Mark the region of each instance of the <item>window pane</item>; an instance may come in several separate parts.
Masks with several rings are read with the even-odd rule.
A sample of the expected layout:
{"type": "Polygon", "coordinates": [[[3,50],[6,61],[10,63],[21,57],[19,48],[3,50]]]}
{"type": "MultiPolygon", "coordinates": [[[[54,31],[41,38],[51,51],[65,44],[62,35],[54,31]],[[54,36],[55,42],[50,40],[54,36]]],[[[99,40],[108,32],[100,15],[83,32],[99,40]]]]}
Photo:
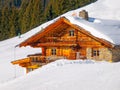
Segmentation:
{"type": "Polygon", "coordinates": [[[97,49],[93,49],[92,55],[95,56],[99,56],[100,55],[100,51],[97,49]]]}
{"type": "Polygon", "coordinates": [[[53,55],[56,55],[56,49],[54,47],[51,51],[52,56],[53,55]]]}
{"type": "Polygon", "coordinates": [[[69,32],[69,36],[74,36],[74,30],[70,30],[69,32]]]}
{"type": "Polygon", "coordinates": [[[96,56],[96,50],[93,51],[93,56],[96,56]]]}
{"type": "Polygon", "coordinates": [[[98,49],[97,52],[97,56],[99,56],[100,51],[98,49]]]}

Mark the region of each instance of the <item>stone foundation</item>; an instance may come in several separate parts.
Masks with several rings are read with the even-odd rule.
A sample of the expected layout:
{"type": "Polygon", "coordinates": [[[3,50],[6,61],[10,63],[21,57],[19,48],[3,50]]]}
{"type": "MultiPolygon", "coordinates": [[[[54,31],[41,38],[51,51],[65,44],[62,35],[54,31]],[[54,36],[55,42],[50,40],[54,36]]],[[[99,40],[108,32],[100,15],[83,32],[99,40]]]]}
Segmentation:
{"type": "Polygon", "coordinates": [[[99,48],[100,53],[99,56],[92,56],[92,48],[87,48],[87,56],[86,54],[87,58],[87,59],[91,59],[99,61],[105,60],[106,61],[111,61],[112,59],[112,51],[110,49],[106,48],[99,48]]]}
{"type": "Polygon", "coordinates": [[[117,46],[113,48],[112,51],[113,57],[112,58],[113,62],[117,62],[120,61],[120,46],[117,46]]]}

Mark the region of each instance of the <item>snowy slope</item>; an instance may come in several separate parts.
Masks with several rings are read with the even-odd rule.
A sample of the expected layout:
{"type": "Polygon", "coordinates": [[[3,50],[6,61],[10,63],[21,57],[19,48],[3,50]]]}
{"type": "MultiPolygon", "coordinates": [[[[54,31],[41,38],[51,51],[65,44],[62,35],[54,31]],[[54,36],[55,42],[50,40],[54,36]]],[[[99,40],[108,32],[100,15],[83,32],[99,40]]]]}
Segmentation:
{"type": "Polygon", "coordinates": [[[55,62],[54,62],[39,69],[31,73],[26,76],[20,78],[6,84],[0,87],[0,90],[119,90],[120,88],[120,75],[119,77],[120,71],[120,63],[116,63],[112,64],[113,63],[99,62],[85,61],[73,61],[59,60],[55,62]]]}
{"type": "Polygon", "coordinates": [[[76,11],[85,9],[86,10],[89,12],[89,16],[91,17],[105,19],[116,20],[120,20],[120,10],[119,12],[120,8],[120,4],[119,6],[120,2],[120,0],[98,0],[97,2],[93,3],[82,8],[76,10],[76,11]]]}
{"type": "MultiPolygon", "coordinates": [[[[40,27],[35,28],[21,36],[21,38],[16,37],[11,39],[10,39],[0,42],[0,52],[1,50],[0,59],[0,73],[1,71],[0,78],[0,84],[3,83],[4,83],[13,79],[16,77],[19,77],[25,74],[24,69],[19,67],[20,66],[12,66],[10,62],[14,60],[26,57],[28,54],[39,53],[42,51],[39,49],[33,49],[30,47],[21,47],[23,48],[16,47],[15,49],[15,46],[41,30],[47,26],[51,23],[55,21],[53,20],[52,20],[48,22],[39,26],[40,27]]],[[[56,76],[60,74],[64,74],[66,72],[60,73],[59,73],[59,69],[61,70],[65,69],[65,70],[69,72],[71,68],[70,67],[81,68],[79,74],[76,72],[75,76],[72,74],[71,73],[75,71],[74,68],[73,69],[69,74],[73,76],[68,77],[68,79],[71,77],[75,77],[81,73],[82,71],[83,75],[81,76],[79,78],[78,76],[80,85],[84,80],[80,80],[83,78],[82,76],[90,75],[90,76],[87,81],[86,78],[85,80],[86,82],[81,86],[76,87],[78,88],[82,87],[82,90],[88,90],[83,88],[86,87],[85,84],[89,84],[91,85],[91,89],[96,82],[97,84],[99,88],[100,86],[98,84],[100,83],[103,83],[100,85],[103,85],[107,83],[108,80],[109,82],[105,88],[105,89],[102,90],[113,90],[112,88],[111,84],[115,86],[113,87],[118,87],[114,90],[119,90],[118,89],[119,80],[115,79],[120,77],[115,75],[120,75],[119,69],[116,69],[120,67],[119,63],[117,64],[110,64],[106,63],[104,64],[95,64],[95,66],[90,64],[88,66],[85,64],[77,66],[75,65],[66,65],[61,68],[58,67],[58,69],[56,68],[58,71],[54,70],[54,73],[55,75],[56,73],[55,79],[60,78],[56,76]],[[99,78],[97,82],[97,72],[99,73],[99,71],[104,73],[105,74],[100,77],[98,74],[99,78]],[[95,78],[95,82],[91,83],[93,78],[95,78]],[[111,88],[110,89],[106,89],[110,86],[111,88]],[[95,73],[96,77],[94,77],[93,73],[94,75],[95,73]],[[83,67],[87,68],[85,69],[85,71],[83,67]],[[117,82],[114,84],[113,83],[113,82],[117,82]],[[112,77],[112,79],[108,79],[112,77]],[[105,67],[105,72],[104,70],[105,67]],[[93,72],[88,72],[91,71],[93,72]],[[87,69],[88,67],[88,71],[87,69]],[[114,78],[113,76],[114,74],[114,78]],[[100,67],[97,67],[98,66],[100,67]],[[98,70],[99,69],[101,70],[98,70]],[[89,73],[86,73],[87,72],[89,73]],[[104,79],[106,80],[103,80],[104,79]]],[[[120,20],[120,8],[119,6],[120,0],[98,0],[98,1],[82,8],[67,12],[67,13],[62,16],[70,16],[74,13],[77,13],[78,16],[78,12],[84,9],[85,9],[88,11],[91,18],[95,20],[94,21],[91,26],[92,26],[94,30],[95,29],[99,28],[96,26],[102,25],[102,27],[101,29],[107,30],[111,28],[118,30],[120,29],[119,21],[115,21],[118,20],[120,20]],[[104,19],[109,19],[107,20],[102,20],[104,19]]],[[[51,78],[47,76],[48,74],[45,70],[39,72],[43,72],[43,80],[45,83],[44,85],[41,84],[41,87],[46,88],[47,82],[48,79],[48,83],[50,86],[54,84],[55,83],[50,80],[53,78],[51,78]],[[44,77],[45,73],[47,73],[45,76],[49,78],[46,79],[44,77]],[[47,80],[45,82],[44,80],[47,80]],[[50,83],[51,81],[51,85],[50,83]]],[[[39,76],[40,75],[38,71],[38,75],[37,73],[28,75],[28,76],[23,77],[23,78],[27,77],[26,82],[28,82],[30,77],[32,80],[36,80],[35,76],[39,76]],[[32,79],[31,77],[32,77],[34,78],[32,79]]],[[[111,38],[105,37],[110,40],[112,41],[110,42],[120,42],[119,38],[114,40],[111,40],[111,38]]],[[[15,82],[19,84],[19,86],[21,86],[20,82],[24,83],[21,81],[23,80],[22,78],[17,80],[15,82]]],[[[16,90],[15,87],[18,87],[11,84],[13,86],[11,90],[16,90]]],[[[71,86],[72,88],[73,87],[74,83],[69,84],[69,83],[67,84],[71,86]]],[[[40,83],[38,80],[38,84],[36,81],[36,87],[40,83]]],[[[78,81],[71,79],[73,82],[78,82],[78,81]]],[[[90,90],[95,90],[97,87],[96,85],[96,88],[90,90]]],[[[0,88],[0,90],[6,90],[1,88],[0,88]]],[[[67,81],[66,81],[61,82],[67,85],[63,82],[67,82],[67,81]]],[[[29,84],[29,88],[31,86],[33,86],[29,84]]],[[[56,87],[58,88],[58,84],[57,85],[56,87]]],[[[9,89],[10,88],[9,86],[11,85],[8,85],[9,89]]],[[[64,85],[62,89],[64,88],[65,87],[64,85]]],[[[52,90],[54,89],[50,89],[48,90],[52,90]]],[[[23,87],[21,87],[21,88],[25,88],[23,87]]],[[[25,85],[27,86],[26,83],[25,85]]],[[[52,70],[51,72],[53,72],[52,70]]],[[[56,82],[58,83],[60,82],[56,82]]],[[[33,84],[32,82],[31,84],[33,84]]],[[[70,88],[69,86],[68,88],[70,88]]],[[[32,88],[31,90],[33,90],[32,88]]],[[[37,90],[39,90],[38,88],[37,90]]],[[[74,89],[70,89],[72,90],[74,89]]],[[[41,82],[42,83],[42,80],[41,82]]]]}

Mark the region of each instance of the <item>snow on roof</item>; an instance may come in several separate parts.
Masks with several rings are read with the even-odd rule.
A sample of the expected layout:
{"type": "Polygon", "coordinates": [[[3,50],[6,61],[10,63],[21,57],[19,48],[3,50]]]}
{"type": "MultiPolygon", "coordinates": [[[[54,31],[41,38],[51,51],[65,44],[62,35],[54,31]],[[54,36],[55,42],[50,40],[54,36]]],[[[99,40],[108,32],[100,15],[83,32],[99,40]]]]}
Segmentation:
{"type": "Polygon", "coordinates": [[[120,35],[120,21],[106,20],[102,20],[96,19],[95,18],[93,22],[89,22],[85,20],[82,19],[82,18],[75,16],[64,16],[69,20],[70,20],[71,23],[74,24],[78,25],[88,31],[93,35],[99,38],[101,38],[106,40],[114,44],[119,45],[120,43],[120,39],[119,41],[120,35]]]}

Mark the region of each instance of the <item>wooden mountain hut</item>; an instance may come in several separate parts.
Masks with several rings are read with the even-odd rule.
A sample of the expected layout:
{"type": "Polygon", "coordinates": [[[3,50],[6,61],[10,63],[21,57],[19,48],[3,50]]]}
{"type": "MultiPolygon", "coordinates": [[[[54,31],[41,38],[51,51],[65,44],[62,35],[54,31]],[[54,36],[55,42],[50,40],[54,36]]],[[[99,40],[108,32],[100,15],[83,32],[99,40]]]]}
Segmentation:
{"type": "Polygon", "coordinates": [[[39,54],[28,55],[28,57],[23,59],[13,61],[12,64],[18,64],[21,66],[26,68],[28,72],[37,68],[48,63],[62,58],[70,60],[83,59],[92,59],[100,61],[102,60],[111,61],[116,61],[120,58],[113,56],[114,50],[116,53],[115,49],[113,50],[111,49],[115,46],[112,43],[104,39],[96,37],[79,25],[71,23],[66,17],[61,17],[54,22],[52,23],[41,31],[40,31],[36,34],[32,36],[23,42],[18,45],[21,47],[30,46],[34,48],[41,48],[43,53],[39,54]]]}

